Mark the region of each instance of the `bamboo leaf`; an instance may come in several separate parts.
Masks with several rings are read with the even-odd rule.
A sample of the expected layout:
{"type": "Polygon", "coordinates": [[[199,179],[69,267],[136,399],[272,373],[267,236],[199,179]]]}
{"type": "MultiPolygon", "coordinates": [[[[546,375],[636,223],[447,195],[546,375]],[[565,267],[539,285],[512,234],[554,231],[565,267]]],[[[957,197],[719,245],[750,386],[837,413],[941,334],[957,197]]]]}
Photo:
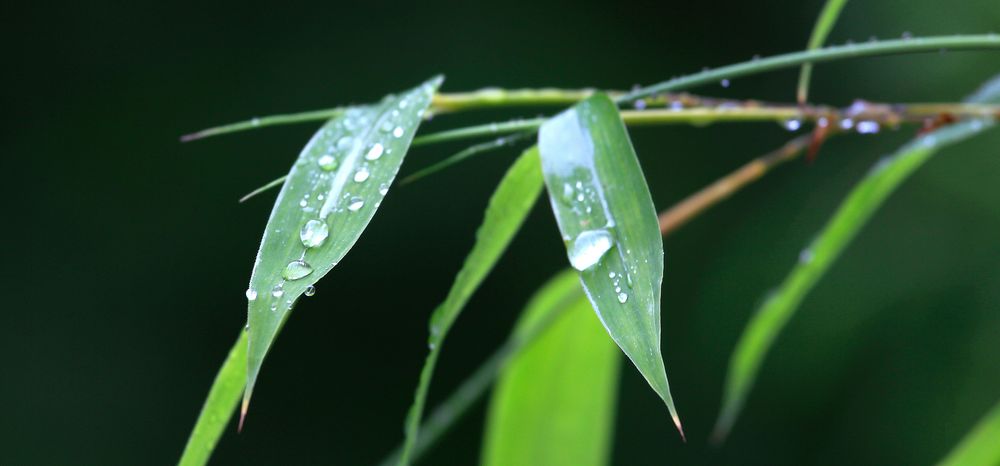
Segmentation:
{"type": "Polygon", "coordinates": [[[678,430],[682,432],[670,391],[660,350],[660,302],[663,271],[663,248],[655,211],[645,179],[617,109],[605,94],[596,94],[550,120],[539,129],[539,145],[543,171],[551,205],[566,246],[570,263],[577,271],[595,311],[610,335],[632,361],[653,389],[664,401],[678,430]]]}
{"type": "Polygon", "coordinates": [[[508,363],[492,395],[487,422],[482,462],[484,466],[520,465],[525,466],[571,465],[578,466],[599,466],[608,464],[612,441],[618,375],[620,360],[617,350],[594,315],[575,273],[567,271],[560,274],[543,289],[522,316],[515,330],[514,339],[533,333],[535,328],[561,310],[558,305],[569,297],[571,302],[544,333],[508,363]]]}
{"type": "MultiPolygon", "coordinates": [[[[416,462],[423,453],[466,412],[475,401],[490,388],[502,369],[510,360],[518,355],[549,330],[553,325],[581,295],[581,287],[574,271],[568,270],[554,276],[535,292],[523,310],[521,315],[543,313],[538,308],[546,309],[544,318],[534,321],[521,332],[515,333],[454,390],[442,403],[437,406],[420,427],[420,435],[411,452],[411,460],[416,462]]],[[[401,446],[379,463],[384,466],[397,465],[402,448],[401,446]]]]}
{"type": "Polygon", "coordinates": [[[1000,402],[998,402],[942,461],[937,466],[995,466],[1000,465],[1000,402]]]}
{"type": "Polygon", "coordinates": [[[259,371],[268,350],[296,301],[339,262],[354,244],[370,221],[398,171],[423,114],[442,79],[437,77],[397,97],[389,96],[377,105],[350,108],[324,125],[307,144],[294,164],[279,194],[264,233],[248,289],[248,375],[241,415],[245,415],[259,371]]]}
{"type": "MultiPolygon", "coordinates": [[[[896,188],[940,149],[976,135],[995,123],[989,119],[973,119],[948,126],[918,138],[882,160],[854,187],[808,249],[800,255],[800,259],[777,290],[770,294],[745,328],[732,354],[725,384],[721,411],[713,435],[714,441],[721,442],[728,435],[740,412],[768,350],[781,330],[797,309],[805,297],[861,229],[896,188]]],[[[1000,86],[994,85],[999,77],[982,89],[992,89],[997,92],[982,91],[966,101],[985,103],[1000,101],[1000,86]]]]}
{"type": "Polygon", "coordinates": [[[504,176],[490,200],[482,223],[476,233],[476,241],[454,281],[445,300],[433,313],[430,320],[429,352],[421,372],[413,404],[410,409],[405,424],[405,439],[399,462],[400,466],[410,464],[410,457],[419,435],[419,429],[426,399],[434,369],[447,333],[472,295],[499,259],[521,226],[541,192],[542,182],[537,150],[533,149],[523,153],[504,176]]]}
{"type": "MultiPolygon", "coordinates": [[[[815,50],[822,46],[837,20],[847,0],[827,0],[815,24],[809,41],[807,46],[807,50],[815,50]]],[[[799,80],[797,90],[797,99],[800,104],[804,104],[807,100],[809,85],[812,69],[812,63],[806,63],[801,67],[799,80]]]]}
{"type": "Polygon", "coordinates": [[[229,353],[218,373],[179,461],[179,466],[202,466],[207,464],[216,445],[229,422],[238,403],[246,381],[247,359],[247,333],[241,330],[239,338],[229,353]]]}

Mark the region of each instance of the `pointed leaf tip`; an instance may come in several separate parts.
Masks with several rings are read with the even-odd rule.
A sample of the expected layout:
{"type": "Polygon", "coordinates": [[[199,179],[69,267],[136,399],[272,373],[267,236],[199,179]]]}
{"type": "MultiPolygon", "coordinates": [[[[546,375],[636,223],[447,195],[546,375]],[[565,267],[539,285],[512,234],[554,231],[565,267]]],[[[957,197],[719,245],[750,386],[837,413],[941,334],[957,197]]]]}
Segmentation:
{"type": "Polygon", "coordinates": [[[552,208],[565,243],[569,262],[578,272],[592,306],[609,334],[665,403],[679,431],[683,435],[670,392],[660,348],[660,302],[663,271],[663,248],[657,217],[645,179],[617,108],[606,95],[597,93],[542,125],[539,134],[539,145],[544,176],[552,208]]]}

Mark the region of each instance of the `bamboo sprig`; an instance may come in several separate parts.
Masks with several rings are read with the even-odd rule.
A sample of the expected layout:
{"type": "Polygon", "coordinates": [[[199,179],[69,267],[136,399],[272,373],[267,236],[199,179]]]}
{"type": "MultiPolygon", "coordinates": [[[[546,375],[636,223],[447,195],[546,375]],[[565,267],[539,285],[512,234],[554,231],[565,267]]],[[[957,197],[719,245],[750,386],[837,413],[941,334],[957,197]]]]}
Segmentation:
{"type": "MultiPolygon", "coordinates": [[[[609,93],[618,103],[630,103],[642,99],[706,84],[717,83],[723,80],[806,64],[870,56],[916,53],[946,50],[1000,49],[1000,37],[995,34],[985,34],[898,39],[837,46],[760,58],[715,69],[676,78],[626,93],[616,92],[609,93]]],[[[557,105],[570,105],[593,93],[593,89],[564,90],[553,88],[509,90],[490,88],[477,91],[460,93],[437,93],[426,117],[441,113],[487,108],[557,105]]],[[[181,137],[181,141],[191,141],[207,137],[270,126],[326,120],[338,115],[344,110],[340,107],[305,112],[261,117],[198,131],[181,137]]]]}

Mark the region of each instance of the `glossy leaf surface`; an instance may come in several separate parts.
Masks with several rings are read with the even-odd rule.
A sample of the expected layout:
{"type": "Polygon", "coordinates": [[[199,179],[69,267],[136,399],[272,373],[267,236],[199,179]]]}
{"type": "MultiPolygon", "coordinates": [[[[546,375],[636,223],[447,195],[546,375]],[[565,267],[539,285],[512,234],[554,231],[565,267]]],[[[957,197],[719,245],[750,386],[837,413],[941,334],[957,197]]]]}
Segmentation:
{"type": "Polygon", "coordinates": [[[617,108],[605,94],[596,94],[545,123],[539,131],[539,148],[550,202],[565,243],[570,264],[578,271],[586,293],[604,327],[667,405],[676,426],[681,427],[670,392],[660,348],[660,304],[664,254],[656,214],[645,179],[617,108]]]}
{"type": "Polygon", "coordinates": [[[263,360],[296,301],[339,262],[355,243],[371,220],[397,173],[423,115],[442,79],[436,78],[398,96],[388,96],[380,104],[349,108],[341,115],[329,121],[310,140],[292,167],[278,197],[265,230],[247,292],[248,306],[248,381],[243,403],[244,415],[263,360]]]}

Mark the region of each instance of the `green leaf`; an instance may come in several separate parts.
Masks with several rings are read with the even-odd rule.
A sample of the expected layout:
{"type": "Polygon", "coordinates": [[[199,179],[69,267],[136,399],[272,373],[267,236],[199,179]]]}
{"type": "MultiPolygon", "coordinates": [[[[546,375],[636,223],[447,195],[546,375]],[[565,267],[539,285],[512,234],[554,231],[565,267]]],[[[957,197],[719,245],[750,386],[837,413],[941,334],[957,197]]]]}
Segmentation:
{"type": "Polygon", "coordinates": [[[663,248],[655,211],[645,179],[617,109],[605,94],[596,94],[545,123],[539,131],[539,145],[543,171],[553,211],[567,248],[570,264],[578,270],[584,287],[596,313],[612,338],[632,361],[667,406],[678,430],[682,432],[670,391],[660,350],[660,302],[663,271],[663,248]]]}
{"type": "MultiPolygon", "coordinates": [[[[814,50],[821,47],[835,24],[847,0],[827,0],[818,18],[813,30],[807,46],[807,50],[814,50]]],[[[806,63],[801,67],[799,80],[797,90],[797,99],[800,104],[804,104],[807,100],[809,85],[812,69],[812,63],[806,63]]]]}
{"type": "Polygon", "coordinates": [[[437,77],[397,97],[389,96],[377,105],[348,108],[343,114],[329,121],[310,140],[292,167],[278,197],[265,230],[248,288],[248,375],[242,410],[244,417],[263,360],[296,301],[339,262],[355,243],[371,219],[397,173],[420,121],[442,79],[437,77]]]}
{"type": "Polygon", "coordinates": [[[179,466],[201,466],[207,464],[213,451],[230,420],[238,403],[246,381],[246,367],[247,341],[246,332],[241,330],[240,335],[218,373],[179,461],[179,466]]]}
{"type": "Polygon", "coordinates": [[[428,345],[430,349],[420,376],[413,404],[410,409],[405,424],[405,439],[399,465],[410,465],[410,456],[417,440],[424,407],[434,369],[447,333],[472,295],[499,259],[523,223],[541,192],[542,182],[537,149],[531,149],[522,154],[504,176],[490,200],[482,223],[476,233],[476,241],[454,281],[444,302],[436,308],[430,320],[430,334],[428,345]]]}
{"type": "Polygon", "coordinates": [[[560,310],[558,305],[570,297],[570,304],[542,335],[511,360],[504,370],[492,396],[487,422],[482,462],[483,466],[542,466],[555,465],[598,466],[608,464],[612,441],[618,375],[620,360],[617,350],[594,315],[575,273],[568,271],[560,274],[543,289],[522,316],[515,330],[515,338],[530,334],[544,321],[560,310]]]}
{"type": "MultiPolygon", "coordinates": [[[[823,276],[835,260],[888,197],[898,186],[940,149],[978,134],[995,123],[991,120],[978,119],[961,122],[927,134],[904,146],[891,156],[884,158],[854,187],[810,246],[800,255],[800,259],[777,290],[768,296],[746,327],[732,355],[725,384],[721,411],[713,435],[714,441],[721,442],[729,433],[741,410],[767,352],[781,330],[797,309],[807,294],[823,276]]],[[[975,103],[996,102],[1000,97],[1000,86],[989,84],[984,89],[994,88],[994,93],[982,91],[968,101],[975,103]]]]}
{"type": "Polygon", "coordinates": [[[998,402],[943,460],[937,466],[995,466],[1000,465],[1000,402],[998,402]]]}

